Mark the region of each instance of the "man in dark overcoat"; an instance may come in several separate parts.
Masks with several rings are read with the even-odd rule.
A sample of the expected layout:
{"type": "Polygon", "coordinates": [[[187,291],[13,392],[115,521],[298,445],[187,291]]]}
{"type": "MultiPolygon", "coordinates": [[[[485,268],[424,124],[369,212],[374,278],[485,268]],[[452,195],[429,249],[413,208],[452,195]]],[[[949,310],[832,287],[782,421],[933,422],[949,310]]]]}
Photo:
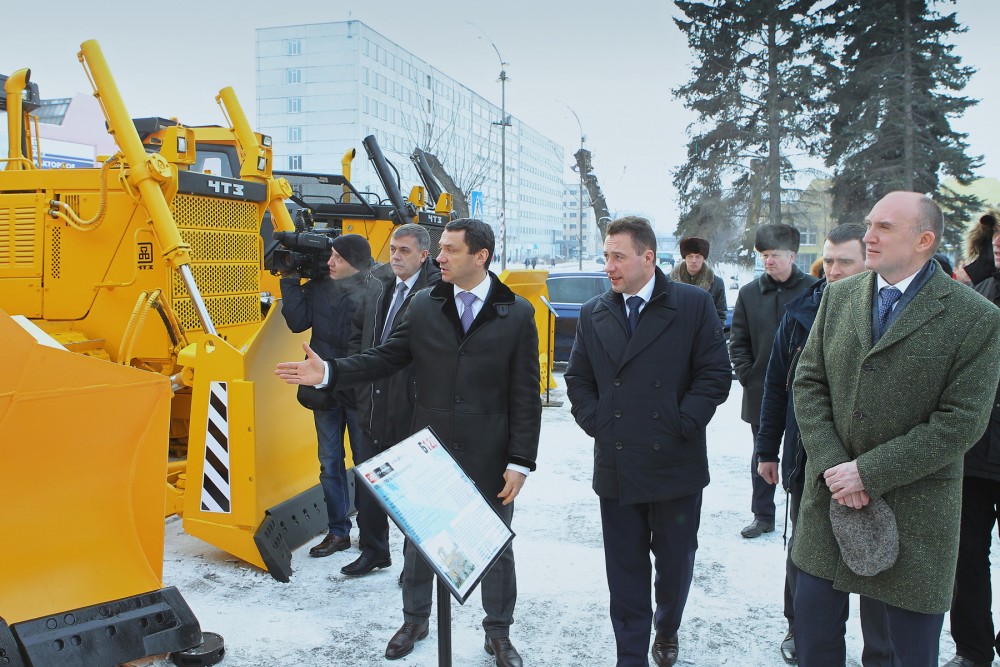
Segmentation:
{"type": "MultiPolygon", "coordinates": [[[[792,226],[781,224],[767,224],[759,226],[755,235],[755,248],[763,262],[764,273],[740,289],[734,309],[729,344],[729,350],[735,374],[743,389],[741,418],[749,424],[755,442],[758,433],[764,381],[774,339],[779,324],[789,303],[805,293],[816,281],[815,277],[803,273],[795,263],[800,241],[800,232],[792,226]]],[[[752,539],[774,530],[776,510],[774,500],[775,486],[768,484],[757,472],[758,457],[752,448],[750,467],[752,490],[751,508],[754,520],[740,531],[743,537],[752,539]]]]}
{"type": "Polygon", "coordinates": [[[937,667],[943,616],[951,603],[958,549],[963,456],[987,427],[991,403],[983,398],[994,394],[1000,377],[1000,312],[992,303],[944,274],[932,257],[944,230],[941,210],[932,200],[917,192],[891,192],[877,203],[867,217],[866,264],[871,270],[828,285],[798,366],[793,385],[795,414],[807,456],[803,492],[791,555],[799,571],[794,601],[797,658],[801,667],[843,666],[846,660],[844,634],[850,592],[886,602],[886,625],[894,664],[909,667],[937,667]],[[834,532],[832,516],[845,516],[852,525],[879,527],[860,542],[852,530],[834,532]],[[873,502],[878,506],[870,524],[862,510],[873,502]],[[894,517],[894,527],[886,517],[886,508],[894,517]]]}
{"type": "MultiPolygon", "coordinates": [[[[414,407],[412,431],[430,426],[509,526],[513,515],[513,502],[535,464],[541,421],[540,374],[537,330],[531,303],[515,294],[488,270],[495,244],[492,229],[480,220],[461,219],[448,222],[440,240],[439,264],[443,282],[414,296],[398,327],[384,344],[350,357],[323,361],[306,344],[307,361],[279,363],[276,374],[290,384],[325,385],[335,390],[370,383],[411,366],[419,388],[414,407]]],[[[482,583],[486,652],[494,656],[498,667],[521,667],[522,660],[508,637],[517,595],[513,551],[508,547],[485,576],[482,583]]],[[[434,575],[415,549],[408,549],[404,558],[404,623],[387,645],[386,658],[397,659],[413,650],[414,642],[427,636],[434,575]]]]}
{"type": "MultiPolygon", "coordinates": [[[[430,237],[425,228],[413,223],[398,226],[391,235],[389,263],[374,270],[366,288],[362,304],[355,312],[348,355],[371,348],[386,340],[400,322],[414,294],[440,282],[440,272],[429,257],[430,237]]],[[[410,435],[416,389],[416,379],[411,366],[399,372],[357,389],[357,416],[362,436],[359,443],[351,443],[355,462],[367,460],[410,435]]],[[[361,576],[391,565],[389,546],[389,523],[387,515],[365,486],[358,484],[356,493],[357,521],[361,554],[355,561],[341,568],[342,573],[353,576],[361,576]]]]}
{"type": "Polygon", "coordinates": [[[574,417],[583,430],[595,439],[593,487],[600,499],[607,576],[611,599],[610,615],[616,638],[618,667],[646,667],[651,623],[656,622],[652,655],[657,666],[674,665],[678,656],[678,631],[692,578],[703,489],[709,482],[705,429],[716,409],[728,397],[732,376],[720,321],[711,297],[702,289],[670,280],[656,265],[656,237],[646,219],[626,216],[609,224],[604,250],[605,270],[611,281],[612,289],[583,305],[565,379],[574,417]],[[651,551],[655,565],[655,615],[650,602],[651,551]]]}

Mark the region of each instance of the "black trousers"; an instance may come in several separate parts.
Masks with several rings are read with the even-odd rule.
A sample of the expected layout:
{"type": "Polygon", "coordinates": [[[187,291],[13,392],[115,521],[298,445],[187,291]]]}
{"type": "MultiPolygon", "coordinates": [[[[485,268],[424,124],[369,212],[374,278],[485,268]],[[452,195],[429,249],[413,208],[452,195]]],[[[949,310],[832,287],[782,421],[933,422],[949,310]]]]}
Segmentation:
{"type": "MultiPolygon", "coordinates": [[[[389,539],[389,520],[386,514],[373,495],[364,484],[359,481],[356,485],[356,494],[355,501],[357,509],[356,521],[359,531],[359,544],[362,554],[374,560],[386,560],[390,558],[389,539]]],[[[357,445],[352,441],[353,455],[356,462],[362,462],[378,454],[381,450],[374,446],[370,437],[362,432],[357,445]]]]}
{"type": "Polygon", "coordinates": [[[773,524],[775,520],[776,509],[774,499],[776,485],[771,485],[760,476],[757,472],[758,461],[754,444],[756,440],[759,425],[751,424],[752,436],[753,434],[751,465],[752,498],[751,509],[755,518],[773,524]]]}
{"type": "Polygon", "coordinates": [[[951,633],[956,645],[956,653],[977,663],[987,663],[993,660],[995,648],[1000,654],[1000,634],[995,634],[992,616],[992,599],[990,565],[990,550],[993,530],[1000,515],[1000,481],[974,477],[964,477],[963,482],[960,539],[954,594],[950,615],[951,633]]]}
{"type": "MultiPolygon", "coordinates": [[[[799,571],[795,596],[795,637],[799,667],[844,667],[846,660],[845,637],[849,606],[849,593],[833,589],[833,582],[799,571]]],[[[885,618],[893,667],[938,667],[940,634],[943,623],[943,614],[924,614],[885,604],[885,618]]]]}
{"type": "Polygon", "coordinates": [[[621,505],[617,499],[600,499],[606,568],[610,597],[610,615],[617,646],[617,667],[647,667],[651,625],[655,625],[656,633],[671,636],[678,631],[692,580],[702,499],[702,492],[691,495],[666,501],[628,505],[621,505]],[[651,592],[656,601],[655,614],[651,602],[651,592]],[[652,572],[655,567],[655,582],[651,588],[652,572]],[[649,560],[652,551],[653,565],[649,560]]]}

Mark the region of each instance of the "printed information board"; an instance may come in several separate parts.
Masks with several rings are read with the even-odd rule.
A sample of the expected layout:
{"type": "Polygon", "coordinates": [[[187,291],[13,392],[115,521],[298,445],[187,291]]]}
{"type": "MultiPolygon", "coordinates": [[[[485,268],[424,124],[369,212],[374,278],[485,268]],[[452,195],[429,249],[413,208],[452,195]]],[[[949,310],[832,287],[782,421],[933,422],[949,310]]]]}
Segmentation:
{"type": "Polygon", "coordinates": [[[365,462],[354,465],[357,479],[372,492],[387,513],[417,549],[459,602],[463,604],[494,561],[513,539],[514,535],[479,490],[429,428],[425,428],[365,462]]]}

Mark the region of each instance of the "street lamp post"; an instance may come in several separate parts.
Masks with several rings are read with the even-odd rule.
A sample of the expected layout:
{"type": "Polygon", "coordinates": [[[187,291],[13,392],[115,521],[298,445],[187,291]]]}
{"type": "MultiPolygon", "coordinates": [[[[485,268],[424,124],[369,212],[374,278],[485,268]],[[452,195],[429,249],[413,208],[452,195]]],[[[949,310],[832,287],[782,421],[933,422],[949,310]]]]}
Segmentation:
{"type": "MultiPolygon", "coordinates": [[[[582,169],[576,167],[580,177],[578,189],[578,269],[582,271],[584,241],[583,216],[583,201],[584,175],[582,169]]],[[[580,151],[584,150],[585,135],[583,134],[582,125],[578,116],[572,108],[566,105],[577,121],[580,132],[580,151]]]]}
{"type": "Polygon", "coordinates": [[[508,79],[505,69],[507,63],[503,59],[494,43],[490,41],[500,61],[501,67],[499,78],[501,85],[501,119],[492,123],[501,127],[501,205],[499,218],[501,258],[501,270],[505,270],[508,251],[506,240],[506,217],[505,213],[506,203],[506,128],[511,125],[509,116],[507,116],[505,108],[505,85],[508,79]]]}

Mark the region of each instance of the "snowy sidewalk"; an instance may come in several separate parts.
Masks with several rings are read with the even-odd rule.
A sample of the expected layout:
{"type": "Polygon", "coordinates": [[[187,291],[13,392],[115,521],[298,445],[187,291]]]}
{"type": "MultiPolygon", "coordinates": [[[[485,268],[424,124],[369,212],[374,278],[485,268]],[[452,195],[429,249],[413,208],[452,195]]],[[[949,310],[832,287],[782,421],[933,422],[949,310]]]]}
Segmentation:
{"type": "MultiPolygon", "coordinates": [[[[182,532],[180,519],[167,521],[164,574],[165,585],[176,585],[196,614],[203,629],[224,635],[227,651],[224,667],[350,667],[370,665],[437,666],[436,607],[429,637],[417,644],[413,653],[393,663],[383,659],[385,644],[402,623],[401,595],[397,580],[402,564],[402,535],[392,527],[393,567],[354,580],[341,574],[339,568],[357,558],[357,547],[320,560],[308,557],[309,543],[294,553],[292,582],[285,584],[182,532]]],[[[514,523],[519,596],[511,638],[529,667],[614,666],[615,648],[610,622],[597,497],[591,491],[592,443],[574,423],[566,400],[562,408],[545,408],[537,471],[531,475],[517,502],[514,523]]],[[[782,667],[778,646],[787,628],[782,613],[784,562],[781,537],[785,494],[777,493],[779,519],[775,532],[754,540],[741,539],[738,531],[753,518],[749,510],[750,429],[740,418],[741,388],[735,383],[729,400],[718,411],[708,431],[712,482],[705,492],[694,581],[680,632],[680,665],[782,667]]],[[[458,667],[489,667],[495,663],[483,650],[482,610],[478,591],[462,607],[453,601],[453,663],[458,667]]],[[[855,598],[848,630],[848,665],[858,666],[861,646],[855,598]]],[[[946,619],[941,654],[943,663],[954,654],[946,619]]],[[[552,397],[565,400],[561,371],[552,397]]],[[[171,664],[156,660],[157,667],[171,664]]]]}

